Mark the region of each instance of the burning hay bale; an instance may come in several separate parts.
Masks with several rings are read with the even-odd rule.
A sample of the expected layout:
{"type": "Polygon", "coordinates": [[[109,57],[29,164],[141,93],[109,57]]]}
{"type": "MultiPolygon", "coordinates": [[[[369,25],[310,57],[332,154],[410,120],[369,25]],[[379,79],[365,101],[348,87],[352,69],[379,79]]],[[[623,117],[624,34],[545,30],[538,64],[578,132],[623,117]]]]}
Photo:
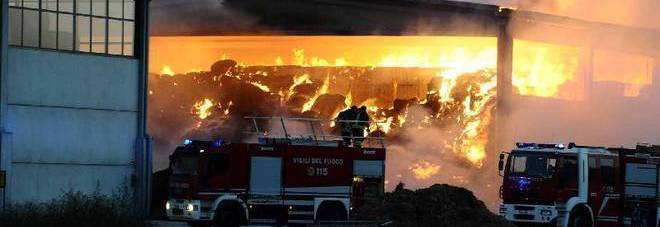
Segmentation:
{"type": "Polygon", "coordinates": [[[228,73],[229,71],[230,70],[237,65],[237,62],[233,60],[221,60],[219,61],[218,61],[211,66],[211,70],[210,72],[214,75],[222,75],[228,73]]]}
{"type": "MultiPolygon", "coordinates": [[[[317,66],[311,67],[295,65],[255,66],[238,65],[235,60],[221,60],[211,65],[211,70],[172,75],[168,74],[151,75],[149,103],[150,132],[155,138],[156,156],[167,156],[173,149],[178,141],[188,138],[231,141],[243,141],[253,136],[244,133],[254,130],[252,122],[246,120],[244,116],[278,116],[335,119],[339,112],[353,106],[366,106],[370,117],[373,121],[369,127],[370,136],[385,135],[389,151],[388,157],[390,170],[387,176],[388,180],[412,180],[412,185],[420,187],[438,182],[452,183],[467,187],[486,181],[489,174],[474,174],[487,165],[486,152],[491,113],[494,106],[495,84],[495,74],[490,70],[456,73],[446,73],[440,68],[357,67],[353,66],[317,66]],[[416,171],[415,164],[429,163],[436,171],[416,171]],[[450,175],[448,168],[462,175],[450,175]],[[423,178],[415,175],[422,172],[427,173],[423,178]]],[[[271,121],[258,121],[261,131],[268,131],[271,121]]],[[[333,124],[324,124],[324,132],[338,132],[333,124]]],[[[497,198],[496,193],[491,193],[487,197],[497,198]]]]}
{"type": "Polygon", "coordinates": [[[315,116],[316,118],[327,119],[332,119],[338,113],[343,110],[347,107],[345,103],[346,98],[342,95],[338,94],[325,94],[318,97],[312,108],[317,114],[315,116]]]}

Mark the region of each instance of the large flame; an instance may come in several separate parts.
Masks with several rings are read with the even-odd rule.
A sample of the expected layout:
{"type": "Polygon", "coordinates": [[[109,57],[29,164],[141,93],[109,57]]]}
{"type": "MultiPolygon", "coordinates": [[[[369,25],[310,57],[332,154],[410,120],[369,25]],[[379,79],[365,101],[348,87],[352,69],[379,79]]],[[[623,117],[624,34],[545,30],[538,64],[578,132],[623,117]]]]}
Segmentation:
{"type": "Polygon", "coordinates": [[[302,112],[305,112],[311,110],[311,109],[320,95],[327,94],[328,90],[329,82],[330,82],[330,78],[331,77],[327,76],[326,77],[323,81],[323,83],[319,89],[315,92],[314,96],[313,96],[304,104],[302,108],[302,112]]]}
{"type": "Polygon", "coordinates": [[[266,92],[270,92],[270,88],[266,85],[263,84],[259,82],[249,82],[253,85],[257,87],[263,91],[266,92]]]}
{"type": "Polygon", "coordinates": [[[169,65],[164,65],[161,70],[160,73],[160,75],[164,75],[173,76],[175,75],[175,73],[169,65]]]}
{"type": "Polygon", "coordinates": [[[208,98],[207,98],[195,103],[193,106],[194,110],[193,113],[197,115],[199,119],[203,120],[210,116],[211,116],[212,112],[211,109],[214,105],[212,100],[208,98]]]}
{"type": "MultiPolygon", "coordinates": [[[[212,82],[203,80],[204,71],[219,59],[234,59],[239,64],[222,75],[213,75],[213,83],[222,81],[221,77],[229,77],[244,84],[222,87],[223,90],[246,86],[263,93],[265,97],[276,97],[276,105],[264,107],[278,114],[320,116],[333,119],[341,111],[352,106],[366,106],[374,123],[369,126],[370,133],[380,132],[393,137],[408,130],[421,130],[429,128],[442,128],[450,139],[439,141],[434,149],[446,151],[457,155],[472,168],[481,168],[488,157],[486,151],[489,137],[488,133],[496,92],[496,39],[491,37],[371,36],[243,36],[239,37],[224,36],[220,37],[161,37],[152,39],[152,56],[159,56],[151,62],[152,71],[167,75],[175,75],[174,69],[182,69],[176,77],[190,76],[198,84],[212,82]]],[[[513,85],[518,95],[573,99],[578,99],[582,96],[573,92],[562,92],[576,87],[575,83],[579,81],[579,50],[574,47],[515,40],[513,62],[513,85]]],[[[195,98],[193,114],[198,120],[212,122],[208,119],[214,109],[221,113],[210,117],[229,116],[235,111],[234,105],[240,105],[236,95],[222,98],[205,96],[195,98]]],[[[408,164],[406,171],[418,180],[432,180],[439,172],[441,162],[421,159],[408,164]]],[[[626,95],[635,95],[636,87],[632,86],[626,90],[626,95]]],[[[646,76],[638,80],[629,83],[649,83],[646,76]]],[[[242,109],[242,113],[252,114],[256,111],[242,109]]],[[[456,179],[466,180],[457,175],[456,179]]],[[[253,106],[239,108],[259,108],[253,106]]]]}
{"type": "MultiPolygon", "coordinates": [[[[521,40],[514,40],[513,74],[512,81],[519,94],[544,97],[559,97],[560,87],[568,81],[575,80],[577,76],[579,50],[574,47],[564,46],[521,40]]],[[[562,98],[579,98],[574,95],[562,98]]]]}
{"type": "Polygon", "coordinates": [[[440,169],[440,166],[436,164],[431,163],[427,161],[422,161],[418,163],[414,163],[410,168],[410,169],[414,174],[415,178],[419,179],[420,180],[425,180],[430,178],[439,173],[440,169]]]}

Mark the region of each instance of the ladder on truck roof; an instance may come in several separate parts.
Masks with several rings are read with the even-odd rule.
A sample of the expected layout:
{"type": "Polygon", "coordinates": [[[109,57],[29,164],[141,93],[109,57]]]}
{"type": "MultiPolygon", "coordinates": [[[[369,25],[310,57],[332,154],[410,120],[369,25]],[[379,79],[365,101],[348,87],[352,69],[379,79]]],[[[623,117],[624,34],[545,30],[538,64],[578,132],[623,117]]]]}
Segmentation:
{"type": "MultiPolygon", "coordinates": [[[[328,120],[313,118],[287,117],[283,116],[262,117],[257,116],[246,116],[245,119],[251,120],[255,131],[248,131],[247,133],[259,136],[259,143],[284,143],[296,145],[338,146],[346,140],[365,140],[362,147],[367,148],[385,148],[383,133],[376,136],[360,136],[356,135],[344,136],[324,132],[324,129],[331,128],[335,128],[337,124],[346,123],[375,123],[376,129],[372,131],[379,131],[384,132],[379,124],[384,122],[379,122],[352,120],[328,120]],[[275,127],[281,127],[278,134],[272,132],[275,130],[263,130],[266,129],[272,129],[275,127]],[[304,132],[299,132],[301,126],[305,128],[304,132]],[[263,123],[268,123],[269,127],[263,127],[263,123]]],[[[367,125],[367,129],[371,128],[367,125]]]]}

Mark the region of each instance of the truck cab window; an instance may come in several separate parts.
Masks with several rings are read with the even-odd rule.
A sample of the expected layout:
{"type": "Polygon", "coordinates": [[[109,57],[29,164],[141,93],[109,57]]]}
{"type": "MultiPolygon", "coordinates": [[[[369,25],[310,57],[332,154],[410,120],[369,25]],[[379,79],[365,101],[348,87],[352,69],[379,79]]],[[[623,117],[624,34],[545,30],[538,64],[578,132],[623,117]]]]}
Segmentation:
{"type": "Polygon", "coordinates": [[[600,181],[600,177],[597,173],[598,166],[597,165],[597,157],[593,156],[588,158],[588,169],[589,167],[588,173],[589,175],[588,176],[589,182],[593,183],[598,182],[600,181]]]}
{"type": "Polygon", "coordinates": [[[561,186],[577,187],[578,168],[577,163],[577,158],[575,157],[563,157],[561,160],[560,164],[561,178],[559,182],[563,185],[561,186]]]}
{"type": "Polygon", "coordinates": [[[556,158],[550,155],[546,154],[523,154],[514,154],[510,156],[510,161],[511,163],[509,171],[510,173],[523,175],[531,177],[536,177],[551,178],[555,171],[556,162],[556,158]]]}
{"type": "Polygon", "coordinates": [[[189,155],[179,155],[175,157],[172,165],[172,169],[174,174],[188,174],[193,175],[197,173],[198,159],[197,157],[189,155]]]}
{"type": "Polygon", "coordinates": [[[365,182],[364,195],[366,197],[372,198],[382,196],[384,192],[384,189],[381,178],[365,178],[365,182]]]}
{"type": "Polygon", "coordinates": [[[228,173],[229,171],[229,165],[230,165],[228,156],[225,154],[217,154],[217,155],[210,156],[208,165],[209,169],[208,169],[210,174],[213,175],[224,175],[228,173]]]}
{"type": "Polygon", "coordinates": [[[521,156],[519,157],[514,157],[513,159],[513,163],[512,167],[511,172],[517,173],[518,172],[524,172],[526,168],[526,163],[527,157],[525,156],[521,156]]]}
{"type": "Polygon", "coordinates": [[[614,184],[614,178],[615,180],[614,171],[614,159],[609,157],[605,158],[601,158],[601,177],[604,185],[609,186],[615,185],[614,184]]]}

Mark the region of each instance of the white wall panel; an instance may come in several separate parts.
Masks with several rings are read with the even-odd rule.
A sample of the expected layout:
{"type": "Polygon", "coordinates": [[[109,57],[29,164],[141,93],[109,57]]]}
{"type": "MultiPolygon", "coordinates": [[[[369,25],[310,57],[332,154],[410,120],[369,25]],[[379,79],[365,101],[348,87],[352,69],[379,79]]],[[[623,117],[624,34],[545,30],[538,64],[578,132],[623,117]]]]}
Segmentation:
{"type": "Polygon", "coordinates": [[[137,107],[138,83],[138,61],[134,59],[118,57],[95,56],[87,54],[60,52],[44,50],[17,48],[11,47],[9,51],[8,66],[8,103],[13,104],[21,104],[109,109],[130,110],[135,111],[137,107]]]}
{"type": "Polygon", "coordinates": [[[131,166],[92,166],[70,165],[51,165],[41,164],[37,165],[29,164],[14,164],[12,169],[13,171],[9,184],[11,188],[11,202],[34,201],[45,201],[59,196],[71,190],[86,193],[91,193],[98,189],[102,194],[111,194],[113,191],[121,189],[122,185],[129,185],[131,175],[133,170],[131,166]]]}
{"type": "Polygon", "coordinates": [[[136,133],[136,112],[122,112],[61,108],[22,106],[10,105],[7,120],[7,129],[13,133],[13,162],[30,162],[96,164],[126,164],[131,162],[134,157],[133,153],[136,133]]]}
{"type": "Polygon", "coordinates": [[[3,119],[10,137],[11,148],[2,152],[10,152],[11,156],[9,183],[9,199],[16,202],[25,201],[42,201],[54,198],[69,190],[91,193],[98,188],[101,193],[110,193],[130,181],[130,177],[134,170],[135,146],[137,130],[138,60],[129,58],[100,56],[87,54],[9,47],[7,86],[6,94],[8,98],[7,112],[3,119]]]}

